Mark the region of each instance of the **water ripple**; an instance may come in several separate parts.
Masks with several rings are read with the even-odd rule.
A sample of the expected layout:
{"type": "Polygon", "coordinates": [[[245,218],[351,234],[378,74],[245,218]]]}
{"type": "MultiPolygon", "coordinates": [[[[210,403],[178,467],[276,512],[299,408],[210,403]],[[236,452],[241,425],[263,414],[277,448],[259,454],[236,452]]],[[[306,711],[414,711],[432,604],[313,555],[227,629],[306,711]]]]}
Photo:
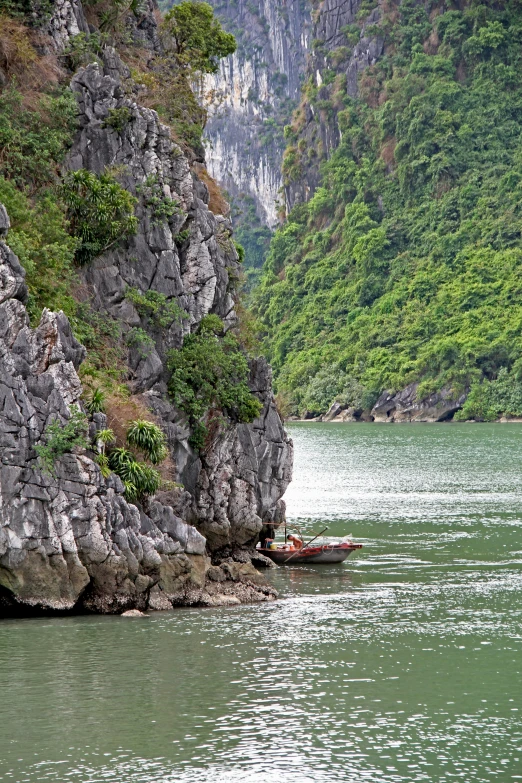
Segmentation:
{"type": "Polygon", "coordinates": [[[276,570],[270,575],[285,600],[265,606],[179,611],[157,615],[144,622],[102,617],[7,621],[0,626],[0,783],[353,783],[489,783],[522,780],[522,702],[520,667],[522,656],[522,553],[520,541],[522,473],[519,426],[400,427],[293,425],[292,432],[296,446],[296,479],[288,495],[289,519],[308,535],[327,522],[334,538],[351,533],[366,546],[340,567],[296,567],[276,570]]]}

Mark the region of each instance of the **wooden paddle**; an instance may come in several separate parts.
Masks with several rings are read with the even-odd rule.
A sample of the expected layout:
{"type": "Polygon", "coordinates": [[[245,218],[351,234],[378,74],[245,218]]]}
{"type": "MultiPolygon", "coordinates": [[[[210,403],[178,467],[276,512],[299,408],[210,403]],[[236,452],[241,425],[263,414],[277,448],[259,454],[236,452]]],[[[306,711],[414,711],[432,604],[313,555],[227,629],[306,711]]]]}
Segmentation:
{"type": "Polygon", "coordinates": [[[316,535],[309,541],[305,544],[304,544],[302,548],[297,550],[284,561],[285,564],[293,557],[298,554],[303,552],[303,550],[307,548],[310,544],[322,535],[327,529],[328,531],[328,527],[325,527],[320,533],[316,535]]]}

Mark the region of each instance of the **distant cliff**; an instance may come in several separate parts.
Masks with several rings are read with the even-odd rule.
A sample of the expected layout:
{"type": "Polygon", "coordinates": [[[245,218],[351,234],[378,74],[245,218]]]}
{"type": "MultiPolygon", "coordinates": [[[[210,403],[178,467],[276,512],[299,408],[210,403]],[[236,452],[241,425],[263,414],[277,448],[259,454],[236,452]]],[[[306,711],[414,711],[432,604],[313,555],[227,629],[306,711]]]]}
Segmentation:
{"type": "Polygon", "coordinates": [[[338,146],[342,136],[338,121],[338,113],[344,109],[346,96],[354,98],[358,95],[358,79],[365,69],[377,62],[384,49],[383,37],[376,25],[382,15],[380,9],[375,2],[368,3],[361,0],[324,0],[315,9],[312,42],[303,80],[303,86],[298,110],[294,113],[287,135],[288,142],[282,163],[286,207],[289,211],[295,204],[306,202],[312,196],[321,180],[320,166],[338,146]]]}
{"type": "Polygon", "coordinates": [[[284,3],[275,3],[268,0],[227,0],[213,0],[212,4],[223,25],[237,37],[238,51],[222,62],[220,71],[213,80],[212,86],[218,95],[218,103],[206,126],[206,135],[210,143],[208,162],[210,173],[236,200],[245,194],[253,198],[260,221],[271,227],[277,224],[282,182],[281,164],[284,147],[283,129],[298,101],[310,43],[311,11],[310,4],[301,0],[290,0],[284,3]]]}
{"type": "MultiPolygon", "coordinates": [[[[319,165],[339,143],[340,137],[335,115],[340,106],[338,96],[341,85],[345,85],[349,95],[356,96],[358,75],[383,53],[383,38],[370,33],[380,16],[379,8],[370,9],[360,0],[324,0],[320,4],[307,0],[291,0],[287,3],[251,2],[213,0],[212,4],[225,27],[235,34],[239,43],[237,53],[222,62],[220,72],[209,83],[209,90],[215,90],[217,101],[206,128],[206,135],[210,143],[208,162],[210,173],[238,201],[244,194],[253,198],[259,218],[270,227],[276,226],[278,214],[282,215],[298,201],[308,200],[319,180],[319,165]],[[286,124],[289,143],[284,166],[282,157],[287,144],[283,135],[286,124]]],[[[238,226],[244,223],[244,215],[238,215],[238,226]]]]}

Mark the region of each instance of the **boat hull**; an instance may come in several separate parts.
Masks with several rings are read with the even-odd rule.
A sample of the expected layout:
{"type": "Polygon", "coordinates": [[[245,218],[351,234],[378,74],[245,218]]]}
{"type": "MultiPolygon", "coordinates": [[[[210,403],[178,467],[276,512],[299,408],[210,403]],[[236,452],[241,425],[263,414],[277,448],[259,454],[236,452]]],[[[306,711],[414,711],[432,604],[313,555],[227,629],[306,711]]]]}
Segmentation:
{"type": "Polygon", "coordinates": [[[342,562],[356,550],[362,548],[362,544],[342,544],[340,545],[335,545],[316,547],[309,547],[297,552],[279,549],[259,549],[257,550],[279,565],[324,564],[333,564],[342,562]]]}

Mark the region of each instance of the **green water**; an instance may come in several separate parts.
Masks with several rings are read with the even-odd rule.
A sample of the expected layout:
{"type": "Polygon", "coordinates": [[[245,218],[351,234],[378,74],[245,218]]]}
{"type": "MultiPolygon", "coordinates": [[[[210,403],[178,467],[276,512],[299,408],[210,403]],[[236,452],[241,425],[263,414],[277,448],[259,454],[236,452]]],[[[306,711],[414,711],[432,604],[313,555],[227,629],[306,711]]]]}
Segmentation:
{"type": "Polygon", "coordinates": [[[6,621],[0,624],[0,782],[156,783],[229,782],[266,783],[401,783],[416,781],[482,783],[522,780],[522,425],[341,425],[293,424],[290,429],[296,446],[295,480],[287,495],[289,517],[310,533],[328,522],[333,537],[350,533],[366,547],[341,566],[281,568],[272,576],[285,599],[274,605],[207,610],[180,610],[143,620],[103,617],[6,621]]]}

